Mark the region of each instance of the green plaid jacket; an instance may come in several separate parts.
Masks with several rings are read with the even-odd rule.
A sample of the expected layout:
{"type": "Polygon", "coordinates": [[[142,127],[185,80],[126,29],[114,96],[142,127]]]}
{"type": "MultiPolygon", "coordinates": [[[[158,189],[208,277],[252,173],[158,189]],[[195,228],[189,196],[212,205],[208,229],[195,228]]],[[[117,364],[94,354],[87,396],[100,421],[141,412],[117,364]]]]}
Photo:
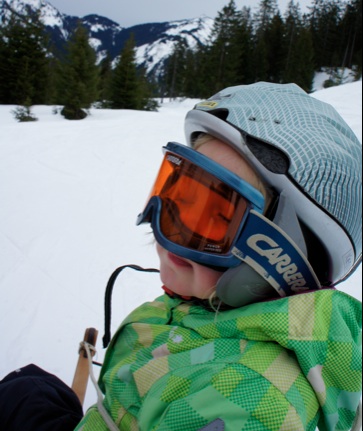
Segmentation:
{"type": "MultiPolygon", "coordinates": [[[[100,378],[100,386],[105,394],[104,405],[121,431],[197,431],[219,417],[224,423],[224,431],[294,431],[319,429],[324,431],[347,430],[351,428],[361,395],[361,303],[348,295],[335,290],[323,290],[261,303],[216,313],[165,295],[152,302],[142,305],[128,316],[115,335],[107,352],[100,378]]],[[[91,407],[77,429],[84,431],[108,430],[96,407],[91,407]]]]}

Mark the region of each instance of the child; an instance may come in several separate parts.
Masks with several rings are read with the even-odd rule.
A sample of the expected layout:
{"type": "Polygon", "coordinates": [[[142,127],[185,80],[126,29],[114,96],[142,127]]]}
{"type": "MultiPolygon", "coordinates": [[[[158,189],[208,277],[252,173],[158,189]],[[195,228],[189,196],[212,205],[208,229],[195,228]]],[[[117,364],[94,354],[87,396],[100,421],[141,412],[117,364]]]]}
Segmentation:
{"type": "Polygon", "coordinates": [[[257,84],[227,88],[207,101],[198,104],[186,117],[185,129],[189,147],[170,142],[164,149],[164,160],[146,205],[137,223],[151,223],[160,260],[160,274],[165,294],[153,302],[142,305],[128,316],[114,336],[106,355],[99,382],[105,397],[102,408],[91,407],[76,430],[204,431],[269,430],[341,430],[358,429],[357,413],[361,392],[361,303],[333,287],[348,276],[361,261],[361,145],[347,125],[332,107],[309,96],[295,85],[257,84]]]}
{"type": "Polygon", "coordinates": [[[361,395],[361,303],[336,289],[335,285],[347,277],[361,261],[361,145],[347,125],[332,107],[309,96],[296,85],[257,84],[227,88],[207,101],[198,104],[187,115],[185,125],[188,147],[170,142],[164,149],[164,160],[143,212],[139,215],[137,223],[151,223],[160,260],[160,274],[165,293],[154,301],[140,306],[125,319],[108,348],[98,383],[106,397],[88,410],[76,429],[80,431],[122,430],[159,431],[314,431],[317,427],[323,431],[359,429],[359,403],[361,395]]]}

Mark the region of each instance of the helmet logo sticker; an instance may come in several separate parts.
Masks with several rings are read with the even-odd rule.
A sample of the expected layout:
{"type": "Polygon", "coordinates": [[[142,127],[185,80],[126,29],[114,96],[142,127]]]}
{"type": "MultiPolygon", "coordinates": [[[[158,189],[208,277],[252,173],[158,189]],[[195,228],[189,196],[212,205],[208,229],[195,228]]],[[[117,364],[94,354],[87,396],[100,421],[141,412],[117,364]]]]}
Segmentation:
{"type": "Polygon", "coordinates": [[[198,107],[202,107],[212,109],[216,108],[218,106],[218,102],[214,101],[205,101],[197,104],[198,107]]]}

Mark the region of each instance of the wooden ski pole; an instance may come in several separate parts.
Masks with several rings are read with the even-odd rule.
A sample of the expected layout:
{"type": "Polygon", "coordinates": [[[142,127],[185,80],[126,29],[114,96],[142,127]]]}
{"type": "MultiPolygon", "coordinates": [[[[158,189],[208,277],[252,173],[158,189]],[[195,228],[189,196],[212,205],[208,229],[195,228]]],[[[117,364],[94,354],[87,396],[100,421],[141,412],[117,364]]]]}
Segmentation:
{"type": "Polygon", "coordinates": [[[78,397],[83,407],[87,387],[89,375],[89,363],[86,350],[83,343],[88,343],[91,347],[91,353],[93,357],[95,353],[94,348],[97,340],[98,332],[95,328],[87,328],[85,332],[83,342],[80,343],[79,354],[78,360],[72,384],[72,388],[78,397]]]}

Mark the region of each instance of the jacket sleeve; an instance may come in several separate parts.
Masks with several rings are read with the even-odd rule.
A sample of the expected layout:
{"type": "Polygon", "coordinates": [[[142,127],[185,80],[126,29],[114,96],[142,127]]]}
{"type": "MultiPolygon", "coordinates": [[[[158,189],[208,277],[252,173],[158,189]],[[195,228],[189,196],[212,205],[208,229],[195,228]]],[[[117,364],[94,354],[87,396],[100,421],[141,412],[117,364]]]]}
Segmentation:
{"type": "Polygon", "coordinates": [[[75,393],[62,380],[33,364],[29,364],[8,374],[4,379],[0,381],[0,430],[30,430],[53,431],[72,431],[83,416],[82,407],[75,393]]]}

